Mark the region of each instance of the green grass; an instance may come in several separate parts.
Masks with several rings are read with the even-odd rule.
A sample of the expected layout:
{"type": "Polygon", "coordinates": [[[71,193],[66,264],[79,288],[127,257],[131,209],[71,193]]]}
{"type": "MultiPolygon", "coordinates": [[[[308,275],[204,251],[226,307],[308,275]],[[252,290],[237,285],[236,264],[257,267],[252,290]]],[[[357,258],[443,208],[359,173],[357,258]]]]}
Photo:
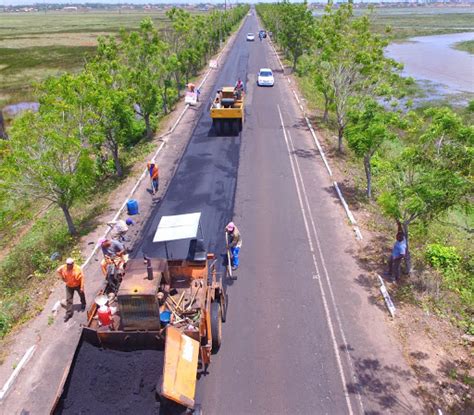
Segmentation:
{"type": "Polygon", "coordinates": [[[454,46],[454,48],[462,51],[465,51],[471,54],[474,54],[474,40],[468,40],[470,41],[465,41],[456,43],[454,46]]]}
{"type": "Polygon", "coordinates": [[[111,11],[71,12],[4,13],[0,13],[0,108],[7,104],[25,101],[34,101],[34,83],[42,81],[48,77],[67,71],[74,72],[79,71],[83,66],[85,57],[94,53],[98,35],[117,34],[122,27],[127,30],[136,29],[142,19],[148,16],[152,18],[158,26],[164,26],[168,23],[163,11],[132,11],[123,12],[111,11]]]}
{"type": "MultiPolygon", "coordinates": [[[[394,39],[399,40],[415,36],[454,33],[461,32],[474,31],[474,8],[468,7],[401,7],[399,8],[374,8],[372,16],[373,28],[380,33],[384,32],[387,26],[391,27],[391,33],[394,39]]],[[[355,9],[356,16],[369,12],[367,8],[355,9]]],[[[323,12],[319,9],[318,16],[323,12]]]]}
{"type": "Polygon", "coordinates": [[[122,27],[126,29],[133,29],[138,27],[140,21],[146,17],[151,17],[156,23],[164,21],[166,18],[164,11],[126,11],[112,10],[102,11],[97,10],[86,12],[58,12],[54,11],[45,13],[44,12],[26,13],[0,13],[0,40],[43,34],[83,33],[106,32],[116,32],[122,27]]]}

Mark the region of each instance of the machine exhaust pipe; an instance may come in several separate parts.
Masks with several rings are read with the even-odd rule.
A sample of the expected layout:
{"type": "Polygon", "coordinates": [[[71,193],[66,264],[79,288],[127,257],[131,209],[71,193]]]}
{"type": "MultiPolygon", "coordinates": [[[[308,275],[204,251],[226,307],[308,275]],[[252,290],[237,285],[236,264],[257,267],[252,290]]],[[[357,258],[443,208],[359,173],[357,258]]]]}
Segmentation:
{"type": "Polygon", "coordinates": [[[153,280],[153,269],[151,263],[151,259],[148,257],[144,255],[144,261],[146,262],[147,266],[147,279],[149,280],[153,280]]]}

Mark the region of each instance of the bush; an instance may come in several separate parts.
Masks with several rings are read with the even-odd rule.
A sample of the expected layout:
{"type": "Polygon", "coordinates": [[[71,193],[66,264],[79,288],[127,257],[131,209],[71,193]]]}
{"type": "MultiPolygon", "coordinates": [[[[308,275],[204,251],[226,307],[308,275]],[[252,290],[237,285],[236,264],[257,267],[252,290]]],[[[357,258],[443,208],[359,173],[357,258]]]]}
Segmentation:
{"type": "Polygon", "coordinates": [[[441,271],[455,270],[460,264],[461,258],[457,253],[456,247],[451,247],[445,246],[438,244],[429,244],[426,249],[425,253],[425,257],[429,264],[435,268],[441,271]]]}

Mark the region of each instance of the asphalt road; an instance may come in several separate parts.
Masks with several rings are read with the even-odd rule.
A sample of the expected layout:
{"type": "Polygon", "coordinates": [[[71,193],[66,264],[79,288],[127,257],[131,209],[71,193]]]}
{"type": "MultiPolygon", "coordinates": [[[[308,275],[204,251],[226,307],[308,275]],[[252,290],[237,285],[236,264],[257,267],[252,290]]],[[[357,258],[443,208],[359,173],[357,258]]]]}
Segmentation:
{"type": "MultiPolygon", "coordinates": [[[[163,248],[151,241],[162,215],[202,212],[202,228],[209,252],[223,253],[223,228],[233,217],[243,234],[242,264],[237,274],[237,281],[225,281],[230,299],[228,321],[224,326],[223,346],[210,368],[210,375],[199,382],[198,397],[206,413],[219,414],[309,414],[322,413],[341,414],[354,412],[352,398],[347,394],[346,381],[341,374],[344,369],[336,356],[323,302],[314,277],[317,273],[309,245],[291,160],[288,156],[296,151],[299,157],[309,158],[313,164],[316,155],[311,147],[288,150],[279,112],[296,140],[307,133],[302,125],[297,125],[301,118],[288,103],[294,98],[278,84],[284,82],[267,41],[246,42],[245,34],[249,31],[258,32],[257,18],[251,17],[246,21],[234,46],[221,68],[215,88],[234,84],[239,76],[246,82],[246,120],[241,137],[215,137],[206,105],[165,197],[151,216],[138,253],[159,256],[164,254],[163,248]],[[277,83],[273,89],[256,87],[256,75],[260,67],[274,67],[277,83]],[[239,192],[235,198],[238,177],[239,192]]],[[[176,258],[186,254],[187,244],[175,242],[168,247],[176,258]]],[[[333,198],[323,190],[325,199],[333,198]]]]}
{"type": "MultiPolygon", "coordinates": [[[[223,329],[223,345],[210,366],[210,373],[198,382],[197,401],[201,403],[206,414],[304,414],[413,413],[417,404],[411,392],[402,389],[411,376],[402,363],[402,354],[393,349],[383,321],[383,312],[368,304],[367,279],[357,265],[355,240],[314,144],[268,41],[246,42],[246,32],[257,33],[259,28],[256,16],[247,19],[220,72],[215,88],[234,84],[238,76],[244,80],[246,89],[246,121],[239,137],[215,137],[211,127],[208,105],[204,106],[198,123],[176,173],[163,200],[151,216],[138,254],[163,255],[163,248],[151,242],[162,215],[202,212],[203,232],[210,252],[224,253],[223,228],[233,218],[243,235],[241,262],[236,281],[225,281],[229,297],[228,318],[223,329]],[[273,67],[277,84],[272,88],[256,87],[256,75],[260,67],[273,67]]],[[[177,243],[171,249],[177,257],[186,254],[187,244],[177,243]]]]}

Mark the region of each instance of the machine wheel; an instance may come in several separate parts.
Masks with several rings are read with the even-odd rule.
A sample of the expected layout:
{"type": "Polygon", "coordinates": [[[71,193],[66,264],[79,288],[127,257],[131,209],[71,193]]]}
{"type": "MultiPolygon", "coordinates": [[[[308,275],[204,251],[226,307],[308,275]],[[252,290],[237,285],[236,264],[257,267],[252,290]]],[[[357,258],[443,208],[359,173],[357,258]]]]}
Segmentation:
{"type": "Polygon", "coordinates": [[[221,120],[215,119],[214,121],[213,119],[213,124],[215,131],[216,135],[221,135],[222,131],[222,122],[221,120]]]}
{"type": "Polygon", "coordinates": [[[239,130],[239,132],[241,132],[243,128],[243,122],[241,118],[238,122],[239,130]]]}
{"type": "Polygon", "coordinates": [[[216,354],[220,347],[222,338],[222,310],[221,306],[219,302],[212,302],[211,305],[211,325],[212,347],[212,353],[216,354]]]}
{"type": "Polygon", "coordinates": [[[239,120],[235,120],[233,121],[232,122],[232,134],[237,135],[238,135],[239,131],[240,131],[239,124],[239,120]]]}

